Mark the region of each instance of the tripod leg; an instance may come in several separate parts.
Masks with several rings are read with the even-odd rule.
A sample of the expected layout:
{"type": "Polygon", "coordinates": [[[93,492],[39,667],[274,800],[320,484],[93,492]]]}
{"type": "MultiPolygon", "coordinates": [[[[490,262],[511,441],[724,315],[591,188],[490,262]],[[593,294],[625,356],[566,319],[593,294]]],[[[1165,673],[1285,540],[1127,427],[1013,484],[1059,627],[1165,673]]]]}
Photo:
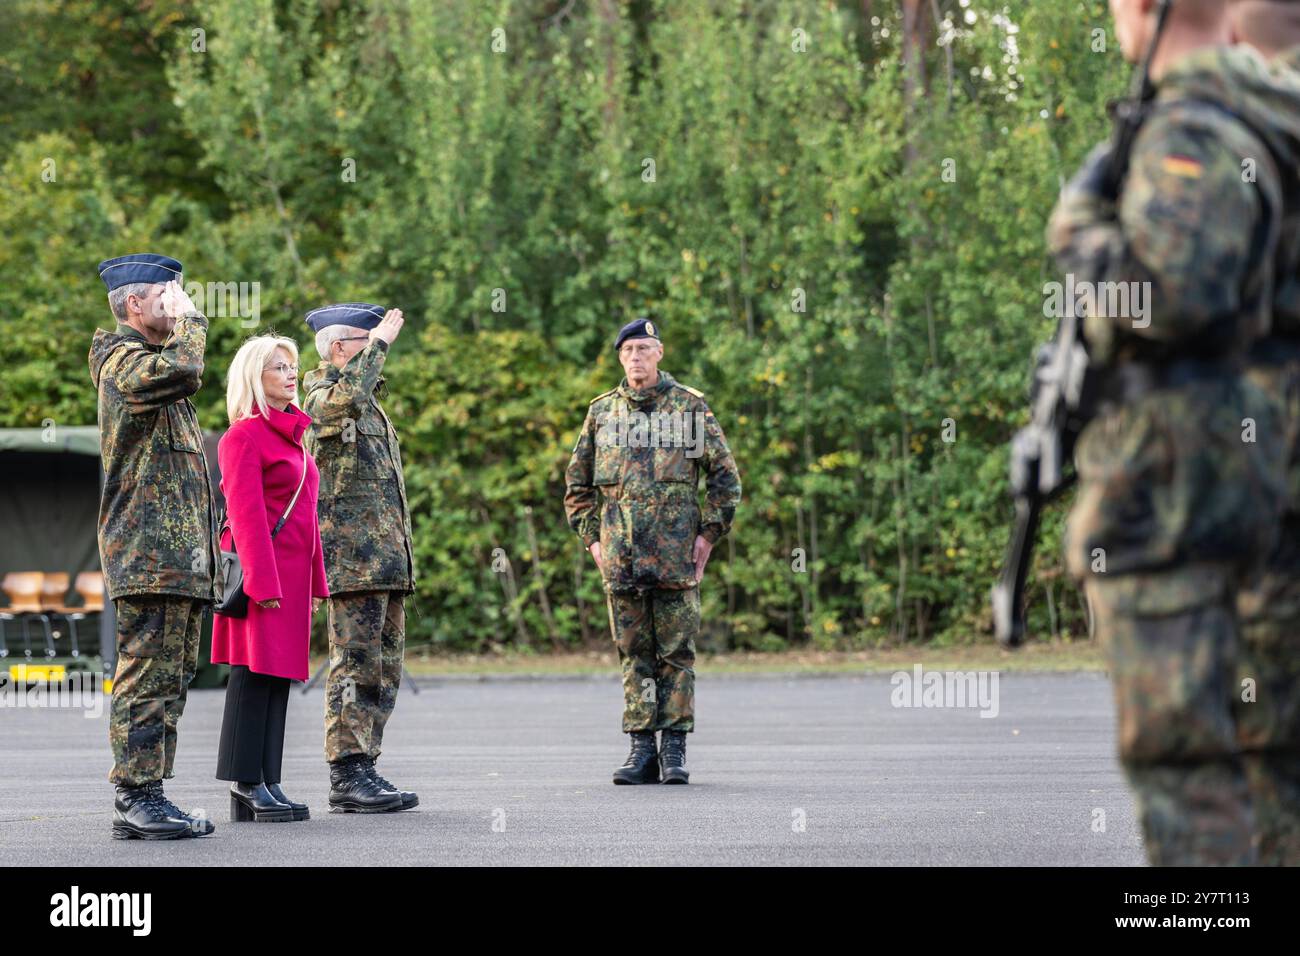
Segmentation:
{"type": "Polygon", "coordinates": [[[315,686],[328,669],[328,658],[317,670],[310,680],[303,687],[301,693],[306,694],[308,690],[315,686]]]}
{"type": "Polygon", "coordinates": [[[420,692],[418,684],[403,663],[402,667],[402,671],[405,682],[410,686],[413,693],[416,694],[420,692]]]}

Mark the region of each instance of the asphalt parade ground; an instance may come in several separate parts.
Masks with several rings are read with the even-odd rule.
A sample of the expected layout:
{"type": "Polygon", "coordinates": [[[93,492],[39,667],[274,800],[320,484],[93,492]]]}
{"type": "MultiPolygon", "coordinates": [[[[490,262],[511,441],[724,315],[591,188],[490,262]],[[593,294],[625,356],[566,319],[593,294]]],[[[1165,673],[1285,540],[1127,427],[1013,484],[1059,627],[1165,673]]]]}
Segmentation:
{"type": "Polygon", "coordinates": [[[209,837],[162,842],[110,839],[113,790],[108,782],[107,699],[77,707],[6,707],[0,710],[0,866],[170,865],[259,866],[494,865],[1144,865],[1134,808],[1116,760],[1110,685],[1100,674],[1002,673],[993,706],[903,706],[890,674],[830,677],[702,676],[697,689],[697,731],[688,737],[689,786],[613,786],[609,776],[627,754],[627,738],[620,733],[621,689],[614,677],[491,680],[420,678],[418,694],[405,684],[385,737],[379,771],[400,787],[419,792],[420,807],[400,813],[365,815],[328,812],[328,772],[322,749],[323,691],[290,694],[283,787],[291,797],[311,805],[311,820],[293,823],[231,824],[225,784],[213,778],[224,690],[192,690],[182,722],[175,777],[166,793],[184,809],[203,808],[217,827],[209,837]]]}

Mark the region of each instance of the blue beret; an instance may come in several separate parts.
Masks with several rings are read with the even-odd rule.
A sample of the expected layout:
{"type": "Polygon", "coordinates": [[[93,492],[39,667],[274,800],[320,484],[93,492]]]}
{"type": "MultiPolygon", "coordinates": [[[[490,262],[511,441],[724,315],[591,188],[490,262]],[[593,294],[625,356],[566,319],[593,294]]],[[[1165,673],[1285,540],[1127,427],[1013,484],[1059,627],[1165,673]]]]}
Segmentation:
{"type": "Polygon", "coordinates": [[[166,256],[148,253],[138,253],[101,261],[98,267],[99,276],[104,282],[109,292],[122,286],[134,283],[166,283],[174,280],[179,282],[182,277],[182,265],[180,261],[166,256]]]}
{"type": "Polygon", "coordinates": [[[364,303],[340,303],[319,308],[308,313],[305,320],[315,333],[328,326],[341,325],[367,330],[371,330],[378,326],[386,311],[382,306],[364,303]]]}
{"type": "Polygon", "coordinates": [[[617,351],[625,340],[635,338],[652,338],[660,341],[659,328],[648,318],[639,318],[623,326],[618,335],[614,346],[617,351]]]}

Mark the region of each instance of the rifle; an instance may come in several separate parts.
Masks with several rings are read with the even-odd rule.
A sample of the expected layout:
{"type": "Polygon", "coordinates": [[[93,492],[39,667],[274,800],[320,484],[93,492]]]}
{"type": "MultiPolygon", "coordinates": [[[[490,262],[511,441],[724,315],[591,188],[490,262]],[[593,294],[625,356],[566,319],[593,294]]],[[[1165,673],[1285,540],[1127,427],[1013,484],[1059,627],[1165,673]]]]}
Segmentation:
{"type": "MultiPolygon", "coordinates": [[[[1101,387],[1098,372],[1091,366],[1073,303],[1067,303],[1052,341],[1040,346],[1036,354],[1031,389],[1031,422],[1013,436],[1010,452],[1010,482],[1015,508],[1015,520],[1002,571],[990,594],[996,638],[1003,646],[1018,647],[1024,639],[1024,592],[1042,507],[1072,485],[1076,476],[1065,472],[1080,431],[1094,413],[1101,387]]],[[[1117,195],[1126,173],[1132,146],[1155,90],[1149,71],[1172,1],[1160,0],[1153,33],[1127,98],[1111,105],[1113,125],[1110,156],[1104,178],[1107,195],[1117,195]]]]}

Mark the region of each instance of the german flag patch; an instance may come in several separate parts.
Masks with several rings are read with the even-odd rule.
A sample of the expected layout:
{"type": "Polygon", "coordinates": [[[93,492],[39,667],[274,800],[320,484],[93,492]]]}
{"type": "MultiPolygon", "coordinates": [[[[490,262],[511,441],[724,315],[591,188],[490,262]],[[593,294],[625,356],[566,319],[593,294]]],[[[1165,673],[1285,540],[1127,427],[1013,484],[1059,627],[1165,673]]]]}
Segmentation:
{"type": "Polygon", "coordinates": [[[1162,170],[1169,174],[1191,179],[1197,179],[1201,177],[1202,171],[1202,166],[1201,162],[1189,156],[1174,154],[1165,157],[1162,162],[1162,170]]]}

